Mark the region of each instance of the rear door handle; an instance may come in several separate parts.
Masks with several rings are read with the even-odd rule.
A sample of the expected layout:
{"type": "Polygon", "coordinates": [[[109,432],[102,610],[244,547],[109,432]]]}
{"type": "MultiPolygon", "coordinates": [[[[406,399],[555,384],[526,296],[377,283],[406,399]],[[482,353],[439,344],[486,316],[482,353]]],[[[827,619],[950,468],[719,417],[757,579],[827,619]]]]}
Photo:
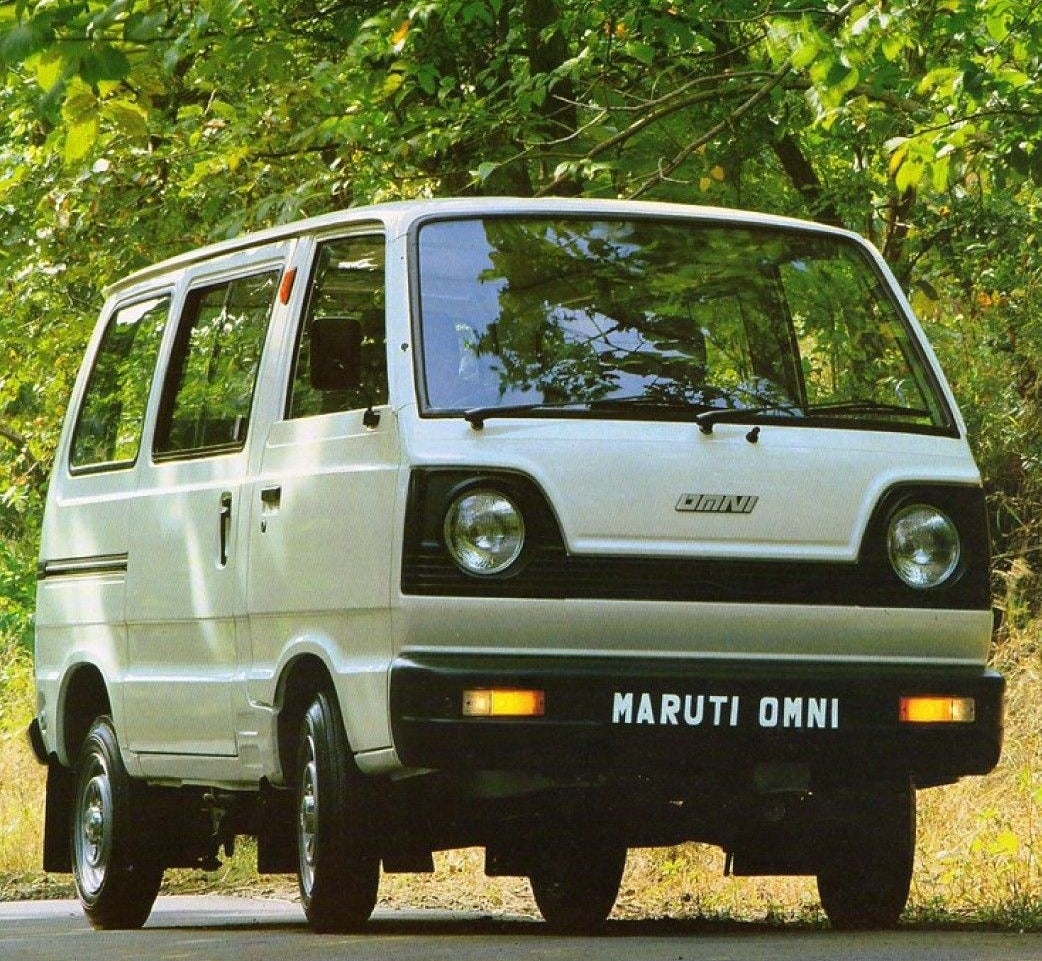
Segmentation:
{"type": "Polygon", "coordinates": [[[229,555],[229,545],[232,521],[232,492],[222,492],[220,500],[219,523],[219,537],[220,567],[227,566],[229,555]]]}

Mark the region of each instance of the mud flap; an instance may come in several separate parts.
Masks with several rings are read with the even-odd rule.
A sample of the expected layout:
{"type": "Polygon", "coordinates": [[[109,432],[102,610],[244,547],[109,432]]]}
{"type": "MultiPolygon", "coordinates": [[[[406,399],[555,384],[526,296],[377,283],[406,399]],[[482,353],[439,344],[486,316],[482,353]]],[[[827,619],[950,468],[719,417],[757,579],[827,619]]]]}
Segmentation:
{"type": "Polygon", "coordinates": [[[72,873],[70,841],[70,821],[72,814],[75,777],[73,771],[51,760],[47,766],[48,770],[46,786],[43,855],[43,867],[46,872],[72,873]]]}
{"type": "Polygon", "coordinates": [[[257,824],[258,874],[294,874],[298,868],[298,857],[294,819],[296,814],[295,799],[293,792],[288,790],[278,790],[265,785],[260,792],[258,799],[257,824]]]}

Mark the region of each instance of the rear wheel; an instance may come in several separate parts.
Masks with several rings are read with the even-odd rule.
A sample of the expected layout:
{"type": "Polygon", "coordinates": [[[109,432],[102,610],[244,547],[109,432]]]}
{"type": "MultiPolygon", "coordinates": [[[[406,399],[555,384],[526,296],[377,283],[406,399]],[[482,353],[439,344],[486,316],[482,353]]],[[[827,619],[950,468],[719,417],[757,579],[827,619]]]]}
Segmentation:
{"type": "Polygon", "coordinates": [[[103,716],[94,722],[83,744],[77,764],[70,839],[74,881],[86,915],[92,926],[98,929],[129,929],[141,927],[149,916],[162,880],[163,867],[148,849],[149,836],[146,812],[139,810],[142,791],[127,775],[111,720],[103,716]]]}
{"type": "Polygon", "coordinates": [[[910,786],[874,796],[868,803],[858,805],[857,814],[831,842],[828,860],[818,873],[817,882],[822,905],[833,927],[840,929],[881,929],[895,926],[907,902],[913,868],[915,843],[915,791],[910,786]]]}
{"type": "Polygon", "coordinates": [[[297,794],[296,821],[299,890],[304,911],[312,927],[320,931],[347,931],[359,928],[370,916],[376,904],[379,878],[379,857],[374,853],[370,828],[373,805],[372,793],[365,778],[354,765],[338,711],[327,694],[319,692],[305,714],[300,729],[296,775],[297,794]]]}
{"type": "Polygon", "coordinates": [[[553,845],[543,857],[537,870],[532,872],[529,878],[535,900],[544,919],[555,928],[566,931],[579,931],[591,929],[603,923],[611,912],[618,894],[628,850],[621,844],[600,840],[585,842],[577,838],[553,845]]]}

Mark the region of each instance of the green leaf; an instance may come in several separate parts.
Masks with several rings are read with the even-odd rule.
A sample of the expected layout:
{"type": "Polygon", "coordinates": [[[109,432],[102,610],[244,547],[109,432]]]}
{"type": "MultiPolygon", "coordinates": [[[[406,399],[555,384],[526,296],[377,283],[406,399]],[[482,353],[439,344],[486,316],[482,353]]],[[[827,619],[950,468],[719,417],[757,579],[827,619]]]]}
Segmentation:
{"type": "Polygon", "coordinates": [[[1033,78],[1028,74],[1018,70],[1012,69],[1003,69],[998,71],[997,76],[1003,81],[1015,89],[1023,87],[1033,82],[1033,78]]]}
{"type": "Polygon", "coordinates": [[[931,174],[932,184],[935,191],[942,193],[947,190],[950,184],[950,157],[946,155],[937,157],[931,167],[931,174]]]}
{"type": "Polygon", "coordinates": [[[906,157],[904,161],[898,168],[894,179],[897,190],[902,193],[917,188],[925,172],[923,162],[918,158],[906,157]]]}
{"type": "Polygon", "coordinates": [[[126,99],[118,99],[106,102],[103,109],[105,114],[110,118],[116,127],[129,137],[140,140],[144,139],[147,135],[147,123],[148,113],[140,104],[126,99]]]}
{"type": "Polygon", "coordinates": [[[96,14],[90,21],[87,35],[99,33],[113,24],[132,4],[132,0],[114,0],[106,8],[96,14]]]}
{"type": "Polygon", "coordinates": [[[34,21],[23,21],[0,37],[0,62],[11,64],[20,63],[46,48],[53,38],[50,30],[41,26],[34,21]]]}
{"type": "Polygon", "coordinates": [[[184,52],[182,45],[178,42],[176,42],[164,50],[162,61],[164,71],[168,74],[173,74],[177,69],[182,59],[184,52]]]}
{"type": "Polygon", "coordinates": [[[38,84],[45,91],[50,91],[60,82],[64,75],[67,65],[64,57],[59,50],[49,50],[40,55],[33,63],[34,70],[38,84]]]}
{"type": "Polygon", "coordinates": [[[392,96],[400,90],[404,82],[404,76],[399,72],[390,72],[385,77],[380,87],[380,93],[382,97],[388,97],[392,96]]]}
{"type": "Polygon", "coordinates": [[[961,80],[963,75],[962,71],[955,67],[944,66],[936,68],[928,72],[920,81],[917,88],[917,93],[924,94],[935,92],[942,96],[950,97],[961,80]]]}
{"type": "Polygon", "coordinates": [[[825,83],[836,94],[843,95],[856,87],[860,79],[859,71],[837,60],[832,64],[825,83]]]}
{"type": "Polygon", "coordinates": [[[62,107],[62,117],[69,123],[77,123],[84,117],[98,114],[98,100],[89,86],[79,79],[74,79],[70,84],[68,93],[62,107]]]}
{"type": "Polygon", "coordinates": [[[799,70],[805,69],[812,64],[817,57],[822,48],[816,36],[811,35],[803,38],[791,56],[791,63],[794,69],[799,70]]]}
{"type": "Polygon", "coordinates": [[[997,43],[1003,42],[1009,34],[1009,30],[1006,12],[1004,11],[994,12],[985,18],[985,26],[990,37],[997,43]]]}
{"type": "Polygon", "coordinates": [[[111,45],[106,44],[97,46],[85,55],[81,60],[79,71],[80,76],[89,84],[95,85],[103,81],[120,81],[130,72],[130,62],[124,53],[111,45]]]}
{"type": "Polygon", "coordinates": [[[908,39],[896,31],[888,34],[882,39],[881,48],[884,56],[888,61],[893,62],[898,59],[909,45],[908,39]]]}
{"type": "Polygon", "coordinates": [[[215,116],[221,119],[231,122],[235,121],[239,118],[239,114],[236,108],[230,104],[220,99],[215,99],[208,105],[208,110],[215,116]]]}
{"type": "Polygon", "coordinates": [[[167,23],[167,14],[161,11],[156,13],[137,12],[133,13],[128,17],[124,26],[124,38],[129,41],[143,43],[158,39],[167,23]]]}
{"type": "Polygon", "coordinates": [[[417,84],[427,94],[432,95],[436,93],[438,87],[439,75],[436,68],[428,64],[421,64],[416,70],[414,76],[417,84]]]}
{"type": "Polygon", "coordinates": [[[99,117],[95,114],[83,118],[72,124],[67,129],[63,154],[63,159],[68,164],[73,164],[87,156],[93,148],[98,139],[99,129],[99,117]]]}
{"type": "Polygon", "coordinates": [[[649,66],[654,62],[656,54],[655,49],[649,44],[643,42],[634,41],[625,43],[624,50],[629,56],[641,63],[649,66]]]}

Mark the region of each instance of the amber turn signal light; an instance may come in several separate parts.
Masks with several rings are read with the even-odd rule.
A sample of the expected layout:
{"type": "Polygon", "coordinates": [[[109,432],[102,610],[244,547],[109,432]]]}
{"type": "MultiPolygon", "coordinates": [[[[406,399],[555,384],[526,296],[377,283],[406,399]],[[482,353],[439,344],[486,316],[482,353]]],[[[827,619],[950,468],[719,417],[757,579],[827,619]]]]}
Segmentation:
{"type": "Polygon", "coordinates": [[[543,716],[545,712],[545,693],[540,690],[485,689],[481,690],[468,690],[463,692],[462,714],[466,717],[530,717],[543,716]]]}
{"type": "Polygon", "coordinates": [[[975,701],[972,697],[932,696],[910,696],[900,698],[899,711],[899,720],[904,723],[934,724],[939,723],[972,723],[975,719],[975,701]]]}

